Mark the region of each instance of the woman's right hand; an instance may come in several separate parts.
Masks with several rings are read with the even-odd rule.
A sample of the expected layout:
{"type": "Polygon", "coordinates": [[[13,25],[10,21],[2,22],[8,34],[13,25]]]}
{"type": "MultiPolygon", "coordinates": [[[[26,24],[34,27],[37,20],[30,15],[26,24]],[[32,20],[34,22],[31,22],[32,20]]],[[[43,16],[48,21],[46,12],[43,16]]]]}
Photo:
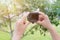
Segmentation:
{"type": "Polygon", "coordinates": [[[41,24],[43,26],[48,29],[51,35],[53,40],[60,40],[60,36],[56,30],[55,27],[53,27],[47,15],[41,12],[38,13],[40,13],[38,22],[37,23],[41,24]]]}
{"type": "Polygon", "coordinates": [[[39,18],[40,19],[36,22],[48,29],[51,29],[52,25],[47,15],[41,12],[38,13],[40,13],[39,18]]]}

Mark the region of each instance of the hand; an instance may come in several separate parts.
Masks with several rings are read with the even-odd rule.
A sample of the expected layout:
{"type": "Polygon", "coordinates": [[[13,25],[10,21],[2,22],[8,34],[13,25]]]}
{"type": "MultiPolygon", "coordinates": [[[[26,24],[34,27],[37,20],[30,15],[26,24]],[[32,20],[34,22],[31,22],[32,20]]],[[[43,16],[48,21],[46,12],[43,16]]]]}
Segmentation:
{"type": "Polygon", "coordinates": [[[25,33],[24,32],[29,23],[30,22],[26,21],[26,17],[27,17],[29,13],[27,12],[28,13],[24,13],[22,18],[20,19],[16,22],[16,27],[15,25],[14,31],[18,33],[19,34],[25,33]]]}
{"type": "Polygon", "coordinates": [[[36,22],[48,29],[50,29],[52,26],[49,19],[47,15],[41,12],[38,13],[40,13],[38,22],[36,22]]]}
{"type": "Polygon", "coordinates": [[[23,17],[19,20],[16,22],[16,25],[14,29],[12,40],[21,40],[21,36],[22,37],[25,30],[29,23],[30,22],[26,21],[26,17],[27,17],[29,13],[27,12],[25,13],[24,13],[23,17]]]}
{"type": "Polygon", "coordinates": [[[51,24],[49,19],[47,15],[41,12],[38,13],[40,13],[38,22],[37,23],[41,24],[43,26],[48,29],[51,35],[53,40],[60,40],[60,36],[56,30],[55,27],[51,26],[53,25],[51,24]]]}

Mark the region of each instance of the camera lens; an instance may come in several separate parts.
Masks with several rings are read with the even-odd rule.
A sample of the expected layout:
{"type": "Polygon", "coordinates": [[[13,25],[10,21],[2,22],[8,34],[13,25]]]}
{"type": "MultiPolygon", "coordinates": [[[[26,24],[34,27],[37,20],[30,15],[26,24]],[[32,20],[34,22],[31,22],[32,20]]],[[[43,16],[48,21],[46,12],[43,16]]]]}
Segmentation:
{"type": "Polygon", "coordinates": [[[28,21],[33,23],[38,21],[39,13],[37,12],[33,12],[29,13],[29,15],[27,17],[28,21]]]}

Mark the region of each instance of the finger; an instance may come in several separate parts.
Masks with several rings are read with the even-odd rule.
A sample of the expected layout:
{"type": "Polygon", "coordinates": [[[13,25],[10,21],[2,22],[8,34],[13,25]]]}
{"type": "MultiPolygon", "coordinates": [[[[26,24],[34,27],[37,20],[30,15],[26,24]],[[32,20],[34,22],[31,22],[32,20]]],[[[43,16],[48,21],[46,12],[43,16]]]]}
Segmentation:
{"type": "Polygon", "coordinates": [[[29,14],[29,12],[25,12],[24,14],[23,12],[23,16],[22,19],[25,20],[29,14]]]}
{"type": "Polygon", "coordinates": [[[26,21],[26,17],[28,16],[29,12],[25,12],[20,15],[21,18],[18,20],[22,21],[26,21]]]}
{"type": "Polygon", "coordinates": [[[27,21],[25,25],[26,25],[26,26],[30,24],[31,23],[27,21]]]}
{"type": "Polygon", "coordinates": [[[38,24],[42,24],[42,22],[41,21],[37,21],[38,24]]]}
{"type": "Polygon", "coordinates": [[[39,21],[43,21],[44,20],[44,16],[40,15],[38,19],[39,21]]]}

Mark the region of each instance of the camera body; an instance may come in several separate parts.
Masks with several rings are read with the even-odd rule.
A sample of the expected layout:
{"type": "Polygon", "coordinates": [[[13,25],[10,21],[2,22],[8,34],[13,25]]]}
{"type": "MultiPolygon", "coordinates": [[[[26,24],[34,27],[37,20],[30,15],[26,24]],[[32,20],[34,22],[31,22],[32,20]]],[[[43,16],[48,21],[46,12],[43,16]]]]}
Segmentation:
{"type": "Polygon", "coordinates": [[[34,23],[37,22],[39,17],[39,13],[37,12],[30,12],[28,16],[27,15],[27,20],[30,22],[34,23]]]}

